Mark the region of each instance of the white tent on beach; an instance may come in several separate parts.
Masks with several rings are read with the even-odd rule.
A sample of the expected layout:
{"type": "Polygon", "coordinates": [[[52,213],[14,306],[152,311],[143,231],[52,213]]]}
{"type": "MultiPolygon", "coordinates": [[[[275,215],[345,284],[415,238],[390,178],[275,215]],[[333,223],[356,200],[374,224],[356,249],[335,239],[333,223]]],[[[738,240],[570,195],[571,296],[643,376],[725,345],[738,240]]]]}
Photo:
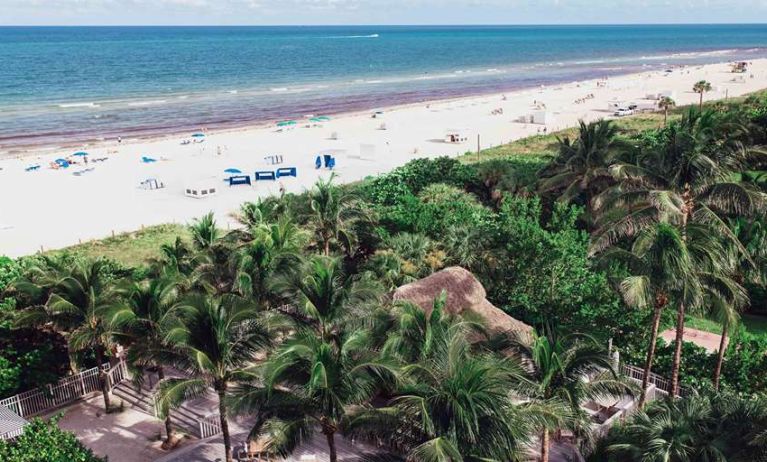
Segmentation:
{"type": "Polygon", "coordinates": [[[447,143],[462,143],[467,141],[469,137],[468,129],[462,128],[450,128],[445,131],[445,135],[444,140],[447,143]]]}
{"type": "Polygon", "coordinates": [[[186,196],[189,197],[200,199],[206,198],[217,194],[217,183],[216,179],[211,177],[211,178],[200,179],[189,183],[184,190],[186,196]]]}

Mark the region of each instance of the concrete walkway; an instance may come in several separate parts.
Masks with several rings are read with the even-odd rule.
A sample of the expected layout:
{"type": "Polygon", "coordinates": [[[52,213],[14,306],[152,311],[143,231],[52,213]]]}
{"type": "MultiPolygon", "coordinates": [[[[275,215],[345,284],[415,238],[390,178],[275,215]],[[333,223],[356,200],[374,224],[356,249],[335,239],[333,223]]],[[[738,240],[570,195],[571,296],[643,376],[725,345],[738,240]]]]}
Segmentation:
{"type": "MultiPolygon", "coordinates": [[[[142,412],[127,407],[121,412],[105,414],[104,410],[103,397],[99,396],[80,402],[47,416],[63,413],[64,415],[58,424],[60,428],[74,433],[81,442],[100,456],[108,456],[109,462],[151,462],[169,453],[160,449],[161,443],[158,437],[162,428],[162,422],[142,412]]],[[[118,404],[119,400],[113,398],[113,404],[118,404]]]]}

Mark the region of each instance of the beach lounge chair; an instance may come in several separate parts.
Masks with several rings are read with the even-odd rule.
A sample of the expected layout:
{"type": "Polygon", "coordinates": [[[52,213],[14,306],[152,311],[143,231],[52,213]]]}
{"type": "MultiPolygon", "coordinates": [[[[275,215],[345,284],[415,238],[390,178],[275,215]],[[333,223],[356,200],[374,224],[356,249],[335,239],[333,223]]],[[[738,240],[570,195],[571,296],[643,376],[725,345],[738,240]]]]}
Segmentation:
{"type": "Polygon", "coordinates": [[[274,171],[256,171],[255,174],[255,181],[268,180],[276,180],[276,176],[274,171]]]}
{"type": "Polygon", "coordinates": [[[282,168],[278,168],[276,171],[276,177],[278,178],[290,176],[295,177],[297,177],[297,169],[294,167],[286,167],[282,168]]]}
{"type": "Polygon", "coordinates": [[[228,178],[229,184],[230,187],[236,185],[251,185],[251,179],[249,175],[235,175],[237,176],[232,176],[228,178]]]}
{"type": "Polygon", "coordinates": [[[317,156],[315,161],[315,165],[316,169],[320,169],[322,166],[322,160],[321,156],[317,156]]]}
{"type": "Polygon", "coordinates": [[[335,165],[335,158],[329,154],[325,154],[324,157],[324,161],[325,167],[329,169],[333,169],[335,165]]]}

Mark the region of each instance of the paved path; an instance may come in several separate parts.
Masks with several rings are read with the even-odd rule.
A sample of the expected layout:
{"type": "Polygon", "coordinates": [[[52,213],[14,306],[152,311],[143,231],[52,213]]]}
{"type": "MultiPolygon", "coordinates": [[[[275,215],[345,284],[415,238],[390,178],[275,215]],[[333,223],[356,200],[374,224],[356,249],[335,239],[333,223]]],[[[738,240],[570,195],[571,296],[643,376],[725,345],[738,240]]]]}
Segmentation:
{"type": "MultiPolygon", "coordinates": [[[[158,435],[162,428],[161,422],[146,414],[127,407],[123,412],[108,414],[104,414],[103,399],[100,395],[88,400],[79,402],[55,413],[64,413],[63,417],[58,424],[60,428],[73,432],[81,442],[91,449],[99,456],[108,456],[110,462],[151,462],[167,453],[161,450],[158,435]]],[[[113,404],[120,403],[113,396],[113,404]]]]}

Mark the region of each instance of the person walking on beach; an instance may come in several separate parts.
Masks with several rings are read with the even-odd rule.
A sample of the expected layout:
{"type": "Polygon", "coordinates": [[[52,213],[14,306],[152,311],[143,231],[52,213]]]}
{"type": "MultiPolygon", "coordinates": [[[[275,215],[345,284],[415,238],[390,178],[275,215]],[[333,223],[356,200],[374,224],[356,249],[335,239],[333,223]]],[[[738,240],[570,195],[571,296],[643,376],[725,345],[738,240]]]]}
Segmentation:
{"type": "Polygon", "coordinates": [[[118,136],[117,140],[119,145],[120,144],[121,144],[122,139],[121,136],[118,136]]]}

